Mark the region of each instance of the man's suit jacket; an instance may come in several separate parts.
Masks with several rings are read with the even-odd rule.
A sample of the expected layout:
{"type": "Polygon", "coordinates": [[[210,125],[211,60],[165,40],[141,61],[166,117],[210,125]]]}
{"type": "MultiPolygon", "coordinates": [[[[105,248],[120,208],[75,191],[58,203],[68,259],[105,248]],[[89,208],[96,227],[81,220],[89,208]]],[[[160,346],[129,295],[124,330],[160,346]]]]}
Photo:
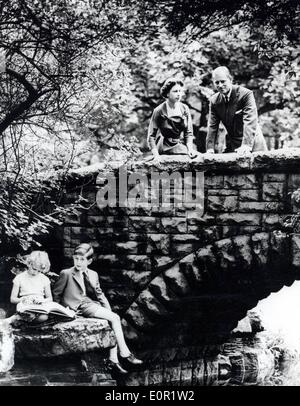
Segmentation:
{"type": "MultiPolygon", "coordinates": [[[[82,301],[85,297],[85,289],[83,279],[80,273],[73,267],[68,269],[62,270],[57,281],[56,282],[53,289],[53,297],[54,301],[60,303],[64,306],[67,306],[76,311],[82,301]]],[[[107,300],[100,286],[99,281],[98,274],[94,271],[89,269],[86,271],[91,285],[94,289],[95,294],[99,302],[103,305],[107,304],[107,300]]]]}
{"type": "Polygon", "coordinates": [[[258,114],[255,99],[252,91],[241,86],[233,85],[229,101],[226,103],[223,94],[217,93],[210,99],[210,109],[208,127],[208,131],[206,143],[206,149],[214,149],[216,144],[219,125],[220,121],[223,123],[227,131],[226,140],[226,152],[234,152],[234,150],[242,145],[250,146],[251,151],[258,151],[267,149],[266,143],[258,123],[258,114]]]}

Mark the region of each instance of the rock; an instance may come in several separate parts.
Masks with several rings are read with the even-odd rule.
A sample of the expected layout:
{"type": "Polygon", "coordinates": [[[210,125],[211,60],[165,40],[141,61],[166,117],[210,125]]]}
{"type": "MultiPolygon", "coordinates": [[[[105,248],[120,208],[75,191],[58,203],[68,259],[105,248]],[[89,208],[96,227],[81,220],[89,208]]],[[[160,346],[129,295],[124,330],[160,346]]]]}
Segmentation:
{"type": "Polygon", "coordinates": [[[115,337],[113,332],[109,326],[108,322],[104,320],[91,318],[79,318],[69,322],[61,322],[51,326],[38,327],[33,329],[33,327],[24,329],[14,329],[16,353],[16,357],[21,358],[37,358],[52,357],[77,353],[83,353],[91,351],[100,350],[113,347],[116,343],[115,337]]]}
{"type": "Polygon", "coordinates": [[[169,313],[165,308],[153,295],[149,290],[144,290],[139,296],[137,299],[137,304],[151,317],[156,319],[160,319],[164,317],[168,316],[169,313]]]}
{"type": "Polygon", "coordinates": [[[191,288],[182,272],[181,272],[179,263],[176,263],[174,266],[167,270],[164,274],[165,279],[167,284],[170,288],[176,295],[183,296],[187,295],[191,290],[191,288]]]}
{"type": "Polygon", "coordinates": [[[231,332],[236,333],[252,333],[252,328],[250,320],[248,316],[245,317],[245,318],[239,321],[237,327],[231,332]]]}

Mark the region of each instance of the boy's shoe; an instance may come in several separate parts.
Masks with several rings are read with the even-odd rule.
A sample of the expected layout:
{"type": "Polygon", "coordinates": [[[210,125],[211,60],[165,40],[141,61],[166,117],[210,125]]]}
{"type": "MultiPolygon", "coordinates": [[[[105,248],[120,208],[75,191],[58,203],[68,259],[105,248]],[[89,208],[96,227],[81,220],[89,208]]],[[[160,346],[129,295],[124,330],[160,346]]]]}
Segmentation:
{"type": "Polygon", "coordinates": [[[117,363],[110,360],[108,360],[107,366],[110,371],[116,373],[126,375],[124,374],[128,374],[128,371],[121,366],[120,363],[117,363]]]}
{"type": "Polygon", "coordinates": [[[143,361],[137,358],[131,353],[128,357],[120,357],[125,364],[127,363],[133,365],[142,365],[143,363],[143,361]]]}

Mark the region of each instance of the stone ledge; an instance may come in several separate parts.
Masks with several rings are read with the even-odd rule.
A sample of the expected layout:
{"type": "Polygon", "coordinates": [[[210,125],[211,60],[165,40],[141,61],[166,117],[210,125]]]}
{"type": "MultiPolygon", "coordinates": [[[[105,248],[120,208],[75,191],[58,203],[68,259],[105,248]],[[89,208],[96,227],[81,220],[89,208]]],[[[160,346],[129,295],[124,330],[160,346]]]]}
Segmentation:
{"type": "Polygon", "coordinates": [[[61,322],[54,325],[34,328],[20,329],[14,329],[13,331],[15,338],[15,352],[16,358],[47,358],[72,354],[77,353],[84,353],[97,350],[101,350],[113,347],[116,343],[115,337],[107,321],[98,319],[77,318],[76,320],[67,322],[61,322]]]}
{"type": "MultiPolygon", "coordinates": [[[[289,171],[300,172],[300,148],[292,148],[288,149],[281,149],[264,152],[255,152],[244,157],[239,156],[235,153],[221,154],[200,154],[196,160],[192,160],[184,155],[170,156],[172,155],[162,155],[160,165],[154,165],[148,157],[135,163],[131,162],[126,163],[116,162],[111,162],[111,171],[117,171],[121,165],[125,165],[128,172],[150,173],[151,170],[156,171],[178,171],[182,170],[187,171],[202,171],[222,173],[229,172],[249,172],[262,171],[270,173],[284,170],[289,171]]],[[[69,182],[78,181],[87,177],[93,178],[100,174],[104,176],[108,171],[101,162],[99,163],[71,171],[68,176],[69,182]]]]}

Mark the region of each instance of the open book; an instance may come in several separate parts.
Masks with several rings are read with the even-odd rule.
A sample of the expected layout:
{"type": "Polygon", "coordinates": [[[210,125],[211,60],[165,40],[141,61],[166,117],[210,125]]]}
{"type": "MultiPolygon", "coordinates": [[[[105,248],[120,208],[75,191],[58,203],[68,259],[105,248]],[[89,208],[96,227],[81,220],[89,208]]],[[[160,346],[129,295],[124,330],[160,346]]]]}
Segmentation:
{"type": "Polygon", "coordinates": [[[53,314],[65,317],[71,318],[75,318],[75,311],[72,310],[63,306],[58,303],[54,302],[47,302],[40,304],[24,304],[20,302],[17,306],[17,311],[21,313],[28,313],[53,314]]]}

